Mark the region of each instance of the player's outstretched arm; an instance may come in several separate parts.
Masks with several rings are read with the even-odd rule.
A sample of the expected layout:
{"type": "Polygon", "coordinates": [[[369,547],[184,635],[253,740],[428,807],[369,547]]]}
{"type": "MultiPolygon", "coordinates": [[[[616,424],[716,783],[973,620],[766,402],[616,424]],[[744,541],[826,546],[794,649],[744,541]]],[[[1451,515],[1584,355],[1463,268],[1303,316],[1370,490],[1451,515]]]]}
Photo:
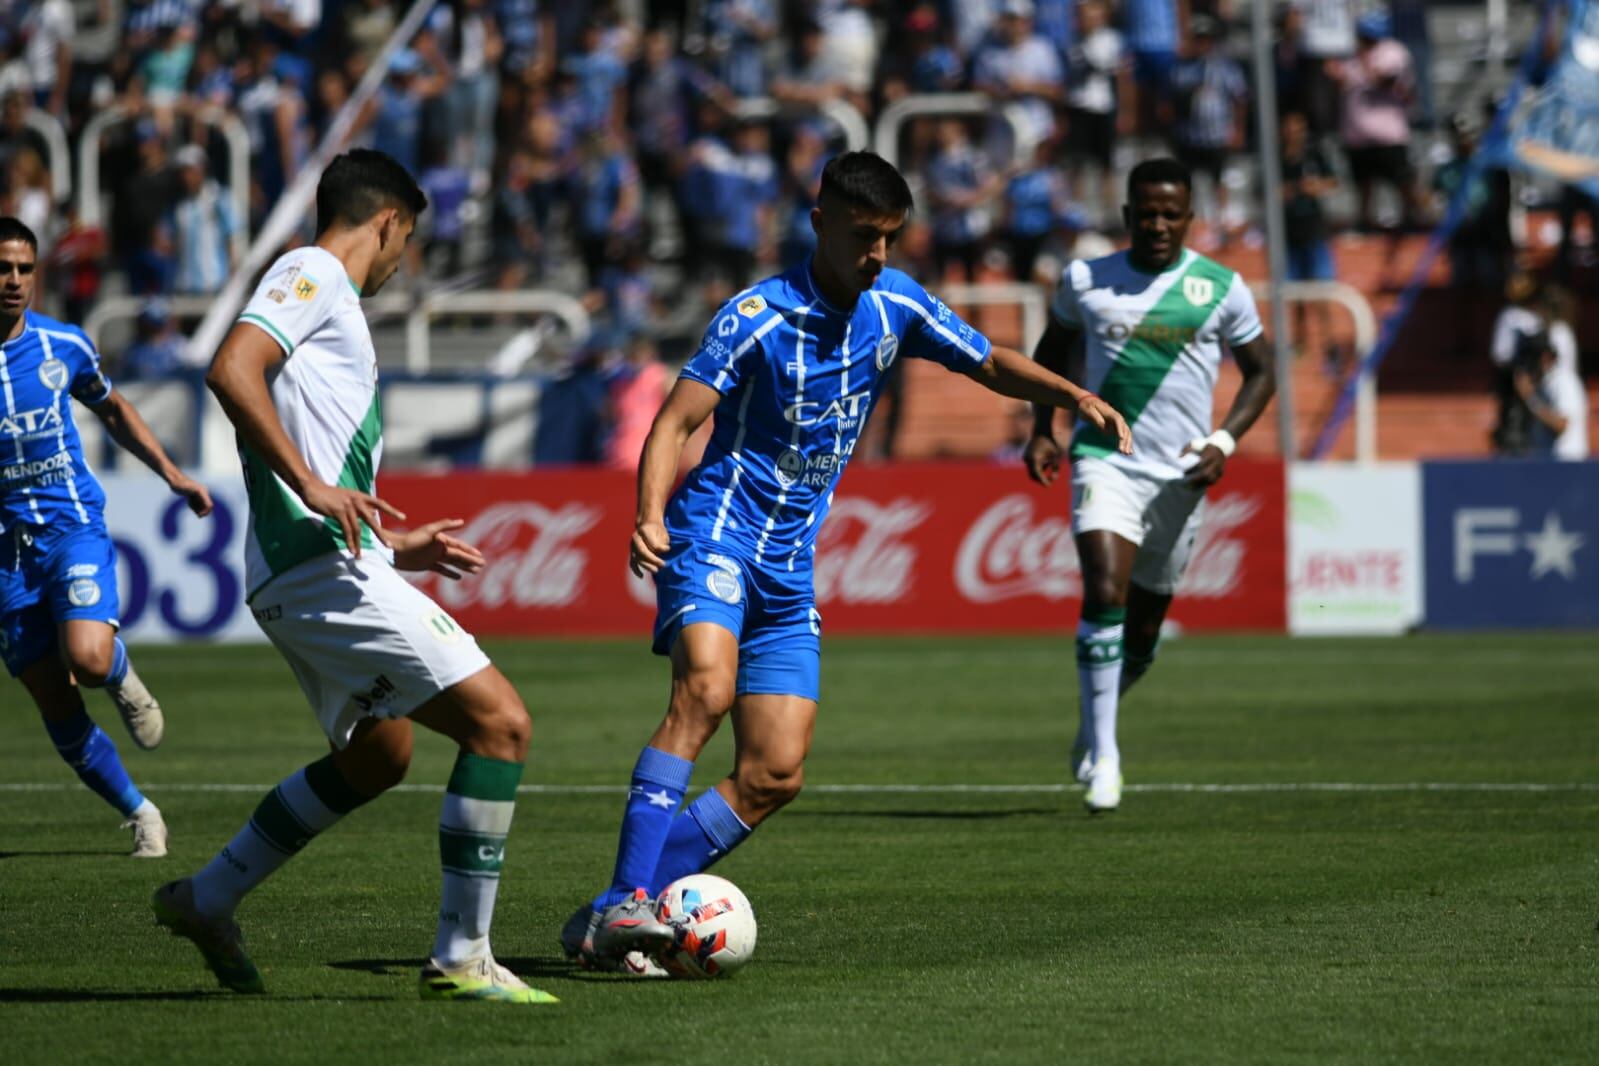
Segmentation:
{"type": "Polygon", "coordinates": [[[638,468],[636,520],[630,546],[630,567],[637,576],[658,572],[671,543],[664,522],[665,506],[677,473],[683,449],[690,437],[714,411],[721,397],[715,389],[689,378],[680,378],[658,412],[646,441],[638,468]]]}
{"type": "Polygon", "coordinates": [[[214,358],[205,380],[242,439],[313,512],[335,520],[341,526],[348,549],[359,558],[362,522],[381,537],[379,512],[403,521],[404,514],[375,495],[329,485],[316,477],[285,431],[273,405],[266,376],[286,358],[283,350],[263,329],[246,321],[235,325],[214,358]]]}
{"type": "MultiPolygon", "coordinates": [[[[1084,368],[1081,332],[1062,323],[1052,315],[1044,333],[1035,349],[1034,362],[1039,366],[1070,381],[1082,380],[1084,368]]],[[[1030,477],[1038,484],[1049,486],[1059,474],[1063,450],[1054,435],[1054,427],[1058,408],[1050,404],[1033,403],[1034,429],[1024,455],[1024,462],[1030,477]]],[[[1067,411],[1068,430],[1073,419],[1073,412],[1067,411]]]]}
{"type": "Polygon", "coordinates": [[[113,390],[100,402],[90,407],[103,424],[108,434],[119,446],[133,455],[161,477],[175,494],[183,496],[194,514],[204,517],[212,511],[212,500],[206,487],[185,475],[170,458],[131,402],[119,392],[113,390]]]}
{"type": "Polygon", "coordinates": [[[1192,442],[1185,448],[1183,454],[1199,454],[1199,462],[1185,475],[1185,482],[1206,488],[1220,479],[1227,459],[1236,443],[1261,415],[1276,392],[1275,370],[1270,349],[1263,335],[1231,349],[1244,379],[1220,430],[1211,437],[1192,442]]]}
{"type": "Polygon", "coordinates": [[[1131,431],[1120,414],[1098,397],[1030,359],[1021,352],[995,345],[988,358],[967,373],[977,381],[996,393],[1037,404],[1063,408],[1076,414],[1098,428],[1116,437],[1119,450],[1126,455],[1131,453],[1131,431]]]}

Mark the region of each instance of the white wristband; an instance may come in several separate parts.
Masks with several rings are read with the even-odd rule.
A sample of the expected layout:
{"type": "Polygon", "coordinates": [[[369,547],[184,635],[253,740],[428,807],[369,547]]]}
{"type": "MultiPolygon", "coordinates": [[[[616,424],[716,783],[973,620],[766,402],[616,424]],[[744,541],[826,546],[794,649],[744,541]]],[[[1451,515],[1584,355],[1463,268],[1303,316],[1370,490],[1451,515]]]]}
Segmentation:
{"type": "Polygon", "coordinates": [[[1224,458],[1230,458],[1236,450],[1237,442],[1231,433],[1225,429],[1217,429],[1207,437],[1197,438],[1190,443],[1190,450],[1197,455],[1207,446],[1214,446],[1221,452],[1224,458]]]}

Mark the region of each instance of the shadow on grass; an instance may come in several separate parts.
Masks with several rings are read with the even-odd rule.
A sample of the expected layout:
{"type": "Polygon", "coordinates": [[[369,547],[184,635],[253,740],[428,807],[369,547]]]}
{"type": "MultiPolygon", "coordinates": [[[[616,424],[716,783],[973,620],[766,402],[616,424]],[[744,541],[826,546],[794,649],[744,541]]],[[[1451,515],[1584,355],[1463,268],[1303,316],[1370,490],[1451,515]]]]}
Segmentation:
{"type": "Polygon", "coordinates": [[[919,819],[974,821],[1010,818],[1014,817],[1055,816],[1061,813],[1059,808],[1036,808],[955,811],[947,810],[855,810],[833,811],[814,809],[804,809],[785,811],[782,817],[919,819]]]}
{"type": "Polygon", "coordinates": [[[80,989],[30,988],[0,989],[0,1003],[70,1003],[85,1002],[108,1003],[121,1002],[198,1001],[247,1003],[264,1001],[285,1002],[345,1001],[352,1002],[392,1002],[393,996],[324,994],[279,995],[243,995],[220,989],[177,991],[101,991],[80,989]]]}
{"type": "MultiPolygon", "coordinates": [[[[620,975],[588,971],[565,958],[543,957],[506,957],[496,960],[517,975],[528,980],[556,979],[574,981],[602,981],[633,980],[620,975]]],[[[427,961],[420,958],[408,959],[357,959],[332,961],[326,964],[335,969],[366,972],[378,976],[402,976],[414,980],[427,961]]]]}

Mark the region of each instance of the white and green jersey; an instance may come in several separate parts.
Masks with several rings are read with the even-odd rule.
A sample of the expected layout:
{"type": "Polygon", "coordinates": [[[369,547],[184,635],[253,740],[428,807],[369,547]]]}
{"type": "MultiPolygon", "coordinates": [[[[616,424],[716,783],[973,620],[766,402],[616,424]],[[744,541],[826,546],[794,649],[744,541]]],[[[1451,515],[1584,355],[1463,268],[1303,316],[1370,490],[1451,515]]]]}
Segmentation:
{"type": "MultiPolygon", "coordinates": [[[[339,259],[321,247],[307,246],[283,254],[267,272],[238,320],[264,330],[283,350],[287,358],[267,380],[273,404],[287,435],[315,475],[328,484],[373,493],[382,447],[382,424],[375,349],[356,288],[339,259]]],[[[312,513],[254,450],[241,440],[239,446],[249,498],[250,522],[246,545],[246,582],[250,597],[276,575],[306,560],[344,547],[343,534],[337,523],[312,513]]],[[[362,526],[363,551],[374,550],[387,559],[390,553],[362,526]]]]}
{"type": "Polygon", "coordinates": [[[1126,418],[1133,431],[1133,455],[1118,454],[1113,438],[1085,422],[1079,422],[1070,448],[1071,457],[1101,457],[1123,469],[1158,478],[1176,478],[1185,472],[1178,456],[1190,441],[1210,434],[1213,400],[1224,344],[1238,346],[1257,338],[1263,329],[1252,294],[1238,273],[1186,248],[1175,265],[1154,275],[1133,266],[1126,251],[1097,259],[1072,261],[1064,272],[1051,309],[1059,323],[1084,335],[1087,380],[1079,383],[1102,397],[1126,418]]]}

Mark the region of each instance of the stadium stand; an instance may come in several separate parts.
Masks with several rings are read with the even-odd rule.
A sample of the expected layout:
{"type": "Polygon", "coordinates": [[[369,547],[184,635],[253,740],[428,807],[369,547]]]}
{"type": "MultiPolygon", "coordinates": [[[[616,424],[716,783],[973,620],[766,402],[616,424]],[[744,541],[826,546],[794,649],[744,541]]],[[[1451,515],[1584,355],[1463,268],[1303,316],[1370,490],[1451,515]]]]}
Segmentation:
{"type": "MultiPolygon", "coordinates": [[[[899,254],[931,286],[1046,281],[1065,256],[1110,247],[1118,238],[1113,179],[1140,156],[1177,149],[1201,171],[1196,246],[1257,280],[1266,277],[1248,73],[1248,5],[1229,1],[699,0],[558,4],[540,0],[447,0],[390,62],[381,89],[360,116],[354,142],[385,149],[417,171],[433,202],[408,276],[412,303],[430,302],[421,326],[403,303],[374,310],[384,361],[412,372],[585,377],[624,391],[637,370],[624,353],[644,340],[670,364],[689,353],[712,301],[807,252],[809,196],[827,153],[871,143],[912,176],[922,209],[899,254]],[[551,292],[514,313],[491,301],[441,313],[450,293],[551,292]],[[1028,189],[1012,183],[1037,159],[1065,180],[1028,189]],[[1049,223],[1015,241],[1020,195],[1049,223]],[[1016,257],[1038,263],[1032,277],[1016,278],[1016,257]],[[532,307],[569,308],[556,322],[532,307]],[[1109,183],[1093,160],[1110,155],[1109,183]]],[[[115,366],[147,298],[163,298],[184,329],[260,224],[411,5],[377,0],[0,0],[0,210],[38,222],[46,256],[45,307],[93,321],[115,366]]],[[[1482,3],[1295,3],[1279,4],[1274,56],[1282,106],[1302,109],[1338,183],[1324,200],[1336,273],[1385,314],[1439,207],[1434,174],[1448,174],[1454,116],[1482,114],[1534,32],[1532,5],[1512,5],[1506,26],[1489,27],[1482,3]],[[1396,74],[1394,151],[1371,147],[1381,114],[1352,131],[1339,97],[1356,92],[1363,61],[1396,74]],[[1355,194],[1368,175],[1379,187],[1369,213],[1355,194]]],[[[1458,291],[1444,262],[1382,376],[1379,455],[1482,454],[1492,416],[1491,371],[1481,335],[1454,342],[1458,291]]],[[[972,410],[954,383],[912,367],[898,401],[919,414],[872,448],[871,455],[988,455],[1005,436],[1004,408],[972,410]]],[[[1516,177],[1506,206],[1507,260],[1561,276],[1577,287],[1593,285],[1594,234],[1560,224],[1561,190],[1516,177]]],[[[1301,437],[1310,437],[1355,360],[1349,323],[1339,312],[1308,317],[1293,382],[1301,437]]],[[[973,318],[1002,342],[1025,344],[1021,305],[983,305],[973,318]]]]}

